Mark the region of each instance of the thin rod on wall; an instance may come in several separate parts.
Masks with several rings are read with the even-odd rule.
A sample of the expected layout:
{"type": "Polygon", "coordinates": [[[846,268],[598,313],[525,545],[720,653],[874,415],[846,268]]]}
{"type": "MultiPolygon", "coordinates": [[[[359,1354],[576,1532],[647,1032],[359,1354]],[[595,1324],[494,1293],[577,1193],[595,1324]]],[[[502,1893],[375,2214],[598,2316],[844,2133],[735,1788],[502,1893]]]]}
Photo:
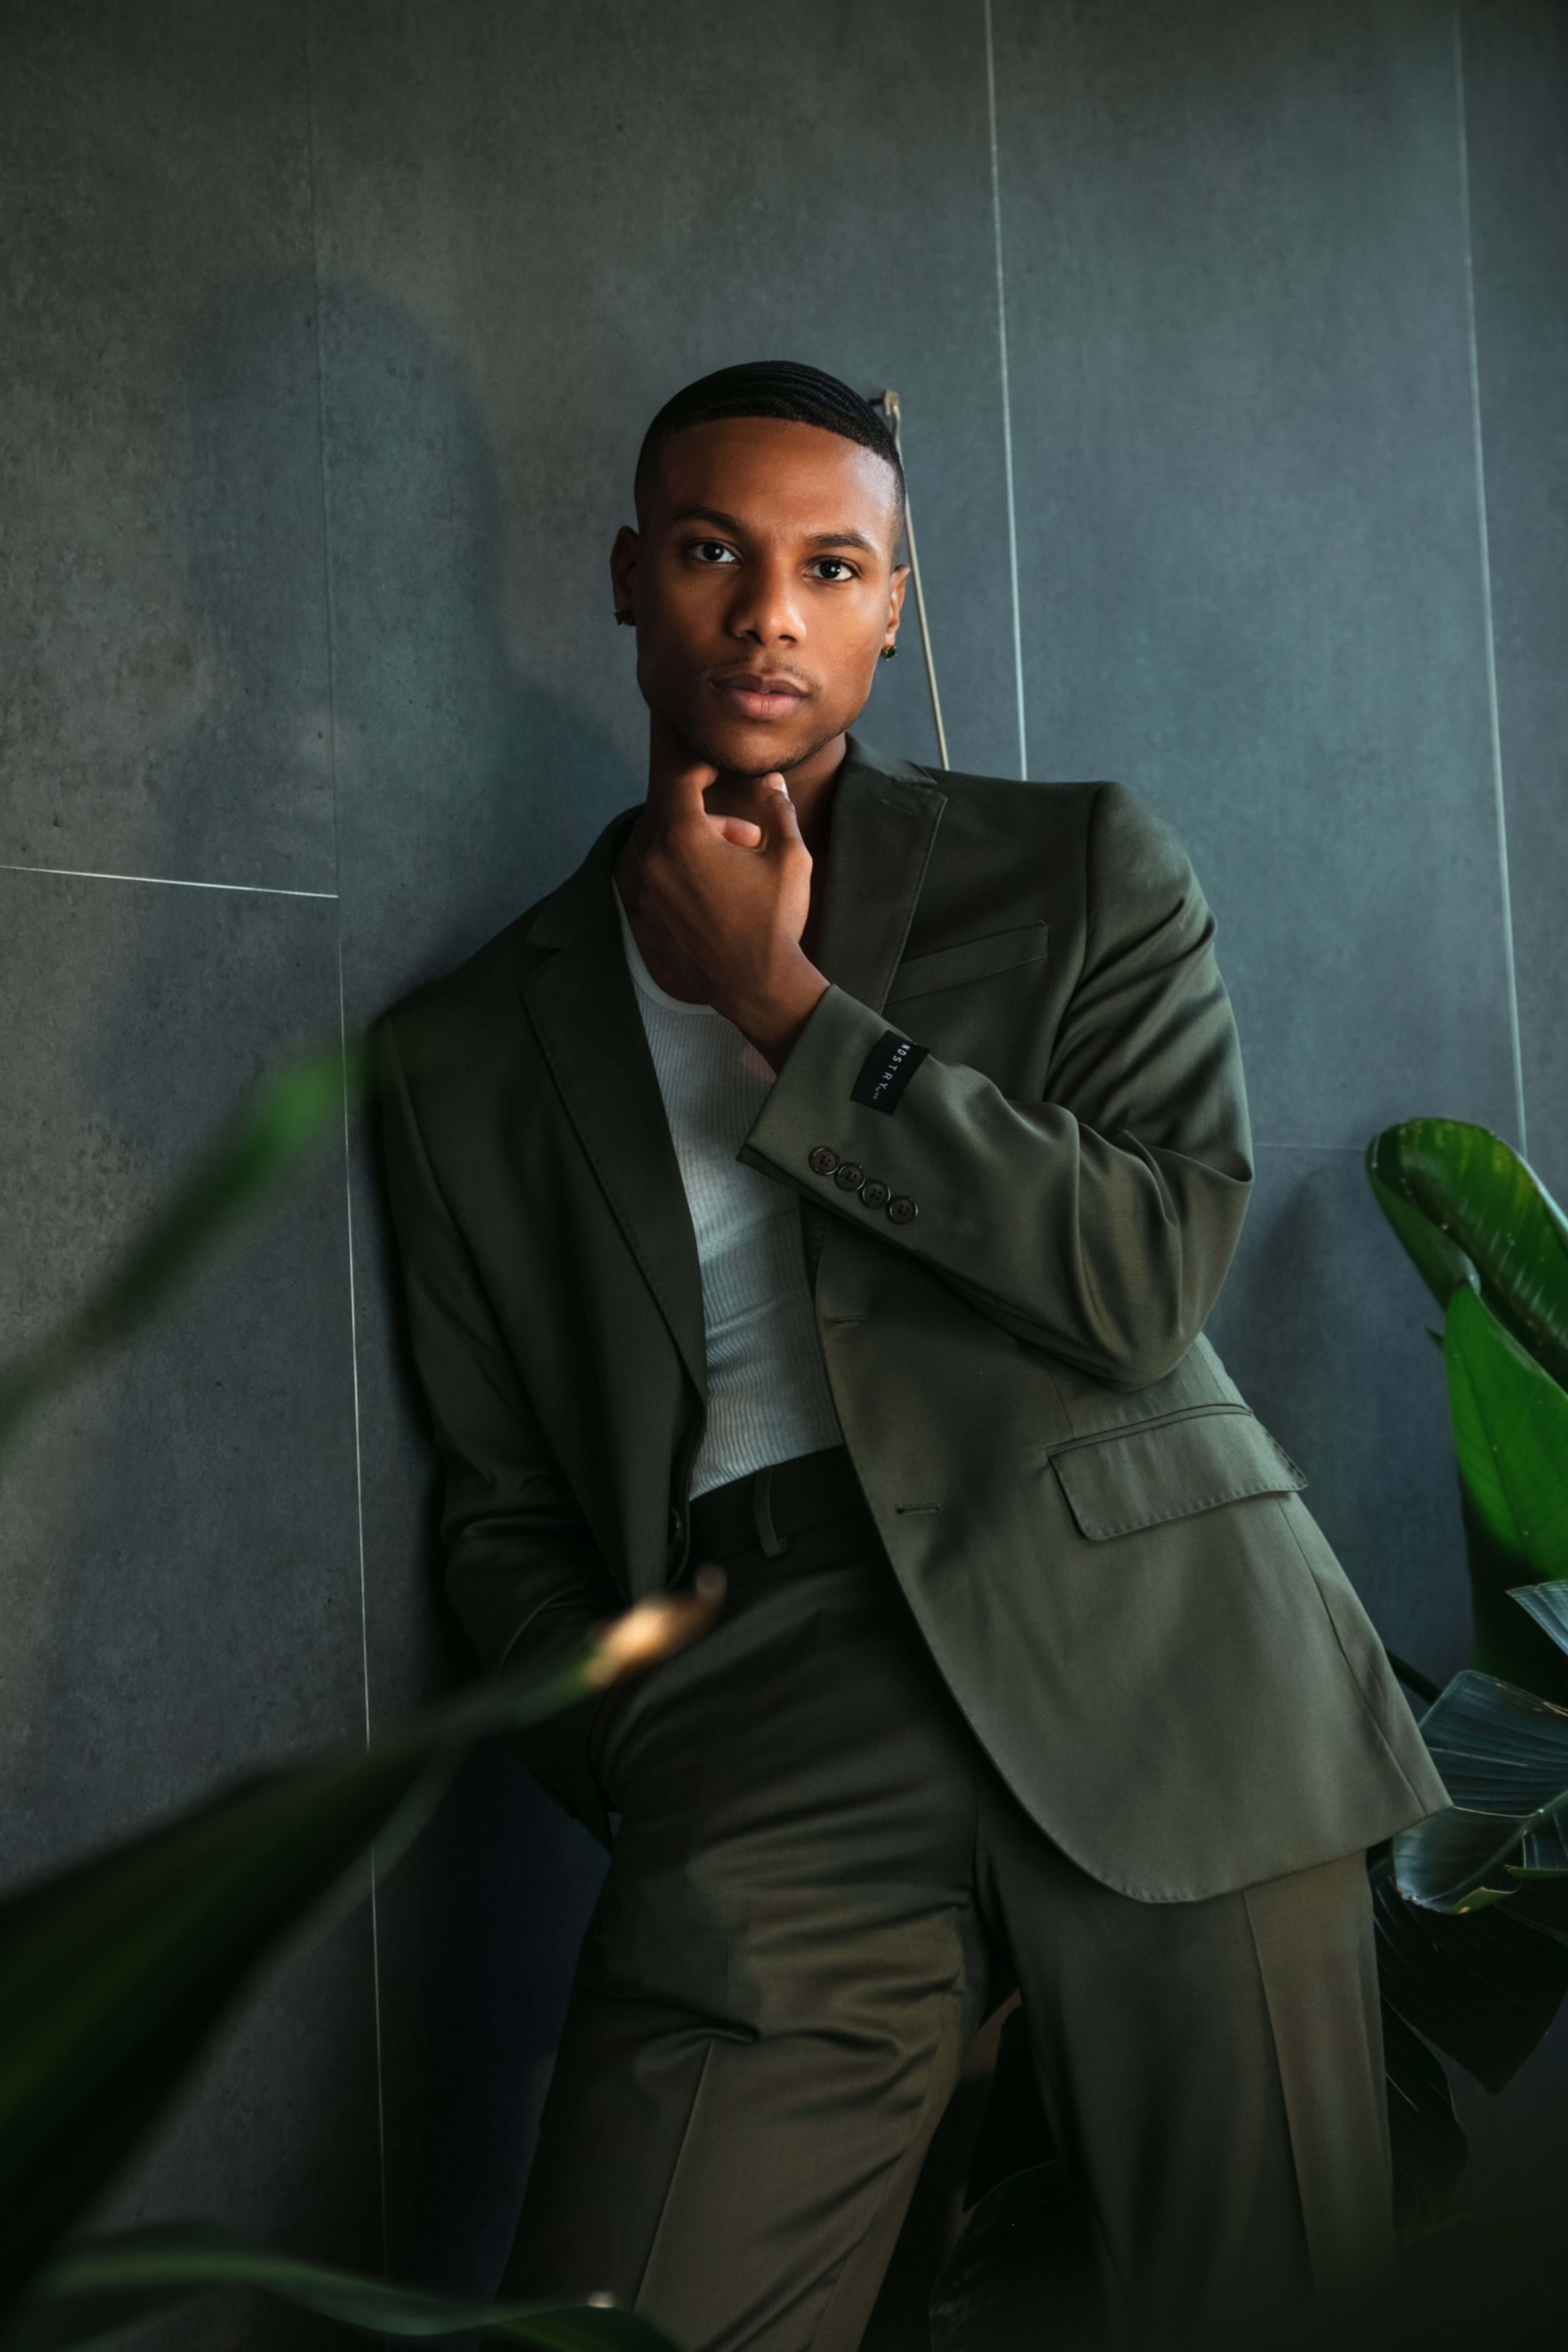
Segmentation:
{"type": "MultiPolygon", "coordinates": [[[[919,626],[940,762],[944,771],[951,768],[931,643],[928,618],[913,526],[908,505],[906,477],[905,535],[908,546],[919,626]]],[[[888,390],[872,397],[871,404],[880,410],[889,420],[902,464],[901,410],[897,391],[888,390]]]]}

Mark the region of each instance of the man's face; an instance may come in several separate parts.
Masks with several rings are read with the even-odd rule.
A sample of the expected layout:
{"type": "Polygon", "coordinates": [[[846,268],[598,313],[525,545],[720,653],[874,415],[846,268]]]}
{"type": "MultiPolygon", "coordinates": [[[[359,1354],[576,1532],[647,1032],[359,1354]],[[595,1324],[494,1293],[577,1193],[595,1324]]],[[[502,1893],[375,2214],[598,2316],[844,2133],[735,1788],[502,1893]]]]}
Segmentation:
{"type": "Polygon", "coordinates": [[[849,727],[866,704],[880,649],[896,633],[907,569],[893,562],[899,523],[897,481],[878,454],[824,428],[767,418],[735,418],[691,425],[676,432],[659,452],[637,532],[621,530],[611,561],[616,604],[635,610],[638,642],[637,677],[645,700],[702,760],[731,774],[754,776],[797,767],[849,727]]]}

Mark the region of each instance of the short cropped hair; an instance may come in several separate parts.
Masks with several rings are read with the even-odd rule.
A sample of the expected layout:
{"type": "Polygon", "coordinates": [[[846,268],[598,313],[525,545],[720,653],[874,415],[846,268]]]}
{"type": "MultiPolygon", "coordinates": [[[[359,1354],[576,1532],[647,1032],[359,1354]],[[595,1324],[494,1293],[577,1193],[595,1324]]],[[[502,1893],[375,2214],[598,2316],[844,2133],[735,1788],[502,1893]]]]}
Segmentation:
{"type": "Polygon", "coordinates": [[[879,411],[841,380],[804,363],[769,360],[723,368],[689,383],[663,405],[647,429],[636,465],[634,491],[640,514],[645,490],[663,446],[673,434],[691,425],[731,417],[768,417],[813,425],[837,434],[875,452],[894,472],[900,520],[904,506],[903,472],[892,430],[879,411]]]}

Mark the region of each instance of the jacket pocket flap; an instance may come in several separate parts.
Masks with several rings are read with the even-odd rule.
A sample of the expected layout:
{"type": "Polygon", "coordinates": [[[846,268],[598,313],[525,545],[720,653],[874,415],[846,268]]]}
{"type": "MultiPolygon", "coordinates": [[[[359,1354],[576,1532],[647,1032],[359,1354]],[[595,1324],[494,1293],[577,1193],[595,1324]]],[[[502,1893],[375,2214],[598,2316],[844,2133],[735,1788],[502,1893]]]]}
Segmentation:
{"type": "Polygon", "coordinates": [[[1001,972],[1045,957],[1049,929],[1043,921],[971,940],[906,961],[896,972],[885,1003],[889,1003],[1001,972]]]}
{"type": "Polygon", "coordinates": [[[1080,1532],[1090,1540],[1104,1540],[1248,1496],[1292,1492],[1305,1486],[1305,1475],[1250,1412],[1221,1410],[1141,1429],[1135,1425],[1053,1455],[1053,1466],[1080,1532]]]}

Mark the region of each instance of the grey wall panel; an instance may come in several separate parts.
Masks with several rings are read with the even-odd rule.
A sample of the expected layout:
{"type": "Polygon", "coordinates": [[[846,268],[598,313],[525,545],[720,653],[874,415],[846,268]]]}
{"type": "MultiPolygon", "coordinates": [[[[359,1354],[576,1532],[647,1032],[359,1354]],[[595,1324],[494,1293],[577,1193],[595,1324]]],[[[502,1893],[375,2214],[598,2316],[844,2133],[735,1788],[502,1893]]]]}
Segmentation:
{"type": "MultiPolygon", "coordinates": [[[[305,1166],[158,1315],[44,1408],[0,1477],[0,1811],[6,1880],[45,1869],[182,1806],[264,1759],[363,1738],[364,1712],[342,1131],[331,1125],[305,1166]]],[[[8,1358],[85,1294],[264,1071],[338,1033],[336,910],[331,903],[239,890],[150,886],[0,873],[0,982],[8,1048],[0,1065],[0,1129],[6,1136],[0,1221],[12,1243],[0,1264],[0,1325],[8,1358]]],[[[359,1918],[271,1984],[126,2183],[115,2210],[224,2218],[286,2244],[378,2262],[380,2233],[373,1986],[367,1921],[359,1918]]],[[[236,2344],[295,2338],[236,2306],[236,2344]]]]}
{"type": "Polygon", "coordinates": [[[1040,774],[1117,774],[1172,815],[1226,929],[1226,970],[1244,1029],[1257,1132],[1273,1142],[1358,1142],[1391,1118],[1437,1109],[1508,1127],[1510,1095],[1469,403],[1452,44],[1446,14],[1419,0],[1309,0],[1285,10],[1220,0],[1156,13],[1132,4],[1041,8],[1003,0],[996,12],[1001,153],[1031,765],[1040,774]]]}
{"type": "MultiPolygon", "coordinates": [[[[661,400],[691,375],[734,359],[790,353],[902,394],[956,757],[982,769],[1006,763],[1012,694],[1006,611],[994,562],[1005,536],[982,47],[973,14],[926,6],[899,21],[816,0],[791,15],[787,68],[759,82],[756,25],[718,5],[655,12],[616,0],[570,12],[500,10],[479,0],[395,8],[357,3],[321,14],[317,33],[319,190],[351,984],[374,998],[477,940],[573,862],[598,822],[639,792],[647,720],[632,680],[631,644],[613,628],[606,564],[643,426],[661,400]]],[[[931,740],[913,639],[879,684],[867,730],[923,756],[931,740]]]]}
{"type": "Polygon", "coordinates": [[[0,667],[6,680],[0,719],[0,860],[331,889],[333,857],[314,341],[304,4],[216,8],[206,0],[136,0],[117,7],[18,0],[5,9],[0,91],[0,255],[6,394],[0,417],[0,667]],[[278,285],[289,292],[258,362],[255,313],[270,316],[278,285]]]}
{"type": "Polygon", "coordinates": [[[1568,18],[1559,5],[1515,0],[1462,11],[1481,432],[1484,443],[1503,794],[1506,814],[1530,1158],[1560,1199],[1568,1198],[1568,964],[1563,926],[1568,878],[1568,305],[1563,299],[1568,236],[1568,18]]]}
{"type": "Polygon", "coordinates": [[[1308,1475],[1303,1499],[1323,1528],[1386,1643],[1438,1683],[1463,1664],[1469,1642],[1468,1589],[1441,1358],[1426,1331],[1437,1311],[1373,1199],[1360,1153],[1350,1150],[1264,1146],[1237,1254],[1206,1332],[1259,1415],[1308,1475]]]}

